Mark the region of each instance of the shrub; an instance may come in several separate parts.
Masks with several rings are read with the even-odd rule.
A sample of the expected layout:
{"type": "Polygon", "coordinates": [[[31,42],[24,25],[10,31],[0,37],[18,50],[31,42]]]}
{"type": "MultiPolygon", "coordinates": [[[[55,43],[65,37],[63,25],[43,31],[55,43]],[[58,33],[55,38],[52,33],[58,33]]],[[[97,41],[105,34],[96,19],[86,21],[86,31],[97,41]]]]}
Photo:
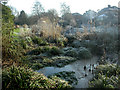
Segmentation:
{"type": "Polygon", "coordinates": [[[34,37],[33,35],[32,40],[34,43],[39,45],[42,46],[48,45],[48,43],[43,39],[39,37],[35,36],[34,37]]]}
{"type": "Polygon", "coordinates": [[[78,40],[74,40],[71,45],[73,46],[71,47],[79,48],[81,46],[81,42],[78,40]]]}
{"type": "Polygon", "coordinates": [[[34,70],[38,70],[43,67],[43,65],[39,63],[34,63],[31,68],[34,70]]]}
{"type": "Polygon", "coordinates": [[[13,17],[12,12],[9,7],[8,7],[4,5],[3,4],[1,9],[2,11],[2,19],[1,18],[0,21],[2,20],[2,30],[1,33],[3,35],[0,35],[0,41],[2,41],[2,58],[3,62],[6,61],[12,60],[14,62],[15,59],[15,62],[18,62],[18,58],[19,60],[22,55],[22,52],[21,54],[22,49],[20,45],[18,44],[20,43],[15,42],[15,41],[13,37],[14,24],[13,21],[14,15],[13,17]]]}
{"type": "Polygon", "coordinates": [[[88,59],[92,57],[92,55],[90,51],[86,48],[84,47],[80,47],[78,53],[79,57],[83,59],[88,59]]]}
{"type": "Polygon", "coordinates": [[[89,87],[96,88],[119,88],[119,83],[120,71],[120,67],[119,67],[115,64],[108,64],[104,65],[99,65],[96,70],[95,73],[94,79],[89,82],[89,87]]]}
{"type": "Polygon", "coordinates": [[[66,56],[77,57],[78,55],[76,50],[74,49],[70,50],[69,50],[65,52],[65,54],[66,56]]]}
{"type": "Polygon", "coordinates": [[[66,45],[67,41],[67,40],[68,39],[63,36],[62,36],[58,38],[57,37],[56,42],[58,46],[62,46],[62,47],[66,45]]]}
{"type": "Polygon", "coordinates": [[[25,40],[21,39],[20,42],[20,43],[23,48],[23,49],[27,49],[28,46],[25,40]]]}
{"type": "Polygon", "coordinates": [[[117,71],[117,66],[114,64],[108,64],[104,65],[99,65],[97,68],[96,73],[95,71],[97,77],[98,72],[99,73],[109,76],[115,75],[116,77],[117,71]]]}
{"type": "MultiPolygon", "coordinates": [[[[72,71],[67,72],[69,71],[61,71],[63,72],[56,73],[52,75],[52,76],[56,76],[64,80],[68,81],[68,83],[72,85],[76,85],[78,82],[78,81],[74,74],[76,73],[72,71]]],[[[47,76],[50,77],[51,77],[51,76],[47,76]]]]}
{"type": "Polygon", "coordinates": [[[77,58],[75,58],[68,56],[53,56],[51,59],[53,60],[52,64],[53,66],[62,67],[71,63],[77,60],[75,59],[77,58]]]}
{"type": "Polygon", "coordinates": [[[38,47],[27,53],[27,54],[32,55],[38,55],[42,53],[49,52],[51,48],[49,47],[51,46],[41,46],[39,47],[38,47]]]}
{"type": "Polygon", "coordinates": [[[89,83],[89,86],[93,88],[119,88],[117,87],[118,85],[118,77],[114,76],[108,77],[104,75],[99,74],[98,77],[98,79],[95,79],[89,83]]]}
{"type": "Polygon", "coordinates": [[[103,55],[103,46],[101,46],[96,42],[98,41],[90,40],[88,43],[87,41],[82,43],[83,45],[81,46],[83,46],[90,49],[91,53],[95,55],[103,55]]]}
{"type": "Polygon", "coordinates": [[[47,46],[43,46],[39,47],[36,47],[38,48],[34,49],[27,54],[34,55],[38,55],[42,53],[47,53],[49,55],[57,55],[62,54],[62,49],[61,51],[58,47],[54,46],[53,47],[47,46]]]}
{"type": "Polygon", "coordinates": [[[69,35],[65,37],[68,39],[68,44],[70,44],[75,40],[76,40],[75,36],[73,35],[69,35]]]}
{"type": "Polygon", "coordinates": [[[3,76],[2,81],[3,87],[4,89],[9,88],[13,89],[24,88],[42,88],[46,89],[55,88],[62,88],[60,89],[65,88],[69,88],[72,86],[68,85],[69,84],[65,81],[60,79],[61,78],[55,77],[51,79],[49,79],[42,74],[40,74],[36,72],[35,72],[31,69],[30,69],[23,67],[19,67],[13,66],[9,68],[4,70],[3,69],[2,78],[3,76]]]}
{"type": "Polygon", "coordinates": [[[51,55],[59,55],[63,53],[62,50],[60,50],[57,46],[56,48],[55,46],[51,48],[48,53],[51,55]]]}
{"type": "Polygon", "coordinates": [[[39,47],[35,49],[34,49],[31,51],[26,54],[33,55],[39,55],[41,52],[41,48],[39,47]]]}

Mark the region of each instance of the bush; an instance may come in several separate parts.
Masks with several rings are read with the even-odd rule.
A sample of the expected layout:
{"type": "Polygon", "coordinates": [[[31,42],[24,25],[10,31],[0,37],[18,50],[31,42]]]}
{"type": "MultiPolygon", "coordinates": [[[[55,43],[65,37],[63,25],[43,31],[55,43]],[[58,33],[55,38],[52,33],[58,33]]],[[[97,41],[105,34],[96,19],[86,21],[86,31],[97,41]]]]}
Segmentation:
{"type": "Polygon", "coordinates": [[[66,45],[67,43],[67,37],[66,39],[63,35],[63,37],[60,37],[56,39],[56,42],[58,46],[62,46],[62,47],[66,45]]]}
{"type": "Polygon", "coordinates": [[[4,89],[9,88],[13,89],[24,88],[43,88],[47,89],[54,88],[62,88],[60,89],[65,88],[69,88],[72,86],[68,85],[69,84],[65,81],[60,79],[61,78],[55,77],[51,79],[49,79],[42,74],[40,74],[36,72],[33,71],[33,70],[23,67],[19,67],[13,66],[7,69],[3,70],[2,77],[3,77],[2,80],[3,87],[4,89]]]}
{"type": "Polygon", "coordinates": [[[34,43],[39,45],[42,46],[48,45],[48,43],[43,39],[39,37],[35,36],[34,37],[33,35],[32,40],[34,43]]]}
{"type": "Polygon", "coordinates": [[[108,77],[104,75],[99,74],[98,77],[98,79],[94,79],[94,81],[91,81],[89,85],[90,87],[95,88],[118,88],[118,77],[114,76],[108,77]]]}
{"type": "Polygon", "coordinates": [[[38,70],[43,67],[44,67],[42,64],[38,63],[34,63],[31,68],[34,70],[38,70]]]}
{"type": "Polygon", "coordinates": [[[118,65],[112,64],[109,64],[105,65],[99,65],[96,70],[95,73],[94,79],[93,80],[89,82],[89,87],[96,88],[119,88],[119,83],[120,71],[120,67],[116,66],[118,65]]]}
{"type": "Polygon", "coordinates": [[[38,47],[27,53],[27,54],[32,55],[38,55],[42,53],[49,52],[50,48],[51,50],[50,46],[40,46],[42,47],[38,47]]]}
{"type": "Polygon", "coordinates": [[[18,62],[18,58],[19,60],[22,55],[21,50],[22,52],[22,49],[20,45],[18,44],[20,43],[16,43],[13,37],[14,23],[13,24],[14,15],[13,17],[12,12],[9,7],[8,7],[4,5],[3,4],[1,10],[2,8],[2,20],[1,18],[2,22],[2,29],[1,34],[3,35],[0,35],[0,41],[2,41],[2,58],[3,62],[6,61],[12,60],[13,63],[15,59],[15,62],[18,62]]]}
{"type": "Polygon", "coordinates": [[[98,66],[96,71],[95,72],[97,77],[98,72],[99,73],[109,76],[115,75],[116,77],[117,71],[117,66],[114,64],[107,64],[105,65],[100,65],[98,66]]]}
{"type": "Polygon", "coordinates": [[[59,55],[63,53],[62,50],[60,50],[57,46],[56,48],[55,46],[51,48],[48,53],[51,55],[59,55]]]}
{"type": "Polygon", "coordinates": [[[20,43],[23,48],[23,49],[27,49],[28,46],[25,40],[21,39],[23,40],[20,40],[20,43]]]}
{"type": "Polygon", "coordinates": [[[75,36],[71,35],[69,35],[65,37],[68,39],[68,44],[70,44],[75,40],[76,40],[75,36]]]}
{"type": "Polygon", "coordinates": [[[69,50],[65,52],[65,54],[66,56],[77,57],[78,55],[76,50],[72,49],[73,50],[69,50]]]}
{"type": "Polygon", "coordinates": [[[86,48],[84,47],[80,47],[78,51],[78,54],[80,58],[84,59],[88,59],[92,57],[92,55],[90,51],[86,48]]]}
{"type": "Polygon", "coordinates": [[[77,49],[72,47],[65,47],[67,48],[63,48],[64,54],[64,55],[73,57],[77,57],[78,55],[77,49]]]}
{"type": "MultiPolygon", "coordinates": [[[[56,73],[52,75],[52,76],[56,76],[64,80],[68,81],[68,83],[72,85],[76,85],[78,82],[78,81],[74,74],[76,73],[72,71],[67,72],[69,71],[61,71],[63,72],[56,73]]],[[[51,77],[51,76],[47,76],[50,77],[51,77]]]]}
{"type": "Polygon", "coordinates": [[[27,54],[34,55],[38,55],[42,53],[45,53],[51,56],[52,55],[58,55],[63,53],[62,50],[61,51],[58,47],[54,46],[53,47],[47,46],[43,46],[39,47],[35,49],[34,49],[27,54]]]}

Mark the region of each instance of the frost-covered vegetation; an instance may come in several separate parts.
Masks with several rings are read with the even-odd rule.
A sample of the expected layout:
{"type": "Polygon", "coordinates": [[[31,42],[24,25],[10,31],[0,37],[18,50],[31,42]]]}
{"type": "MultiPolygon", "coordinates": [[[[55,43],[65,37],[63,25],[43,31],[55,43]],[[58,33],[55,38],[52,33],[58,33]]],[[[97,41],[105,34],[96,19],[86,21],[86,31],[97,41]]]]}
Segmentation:
{"type": "Polygon", "coordinates": [[[104,65],[99,65],[96,70],[95,73],[95,78],[89,82],[89,86],[92,88],[119,88],[120,80],[120,67],[116,66],[118,65],[112,64],[108,64],[104,65]]]}
{"type": "Polygon", "coordinates": [[[43,88],[50,89],[54,88],[59,89],[67,88],[71,88],[72,87],[68,84],[69,83],[65,81],[60,79],[61,78],[56,77],[53,77],[50,79],[46,77],[42,74],[40,74],[36,72],[35,72],[31,69],[29,69],[25,67],[19,67],[13,66],[7,69],[3,70],[3,77],[2,75],[3,79],[2,77],[3,84],[3,88],[9,88],[13,89],[20,88],[37,88],[35,89],[43,88]]]}
{"type": "MultiPolygon", "coordinates": [[[[91,60],[90,65],[91,68],[92,57],[99,57],[98,61],[99,65],[96,67],[94,67],[94,64],[92,65],[94,69],[89,68],[89,73],[91,70],[94,75],[93,79],[89,83],[89,88],[119,88],[120,82],[120,66],[119,68],[120,62],[118,57],[119,45],[117,25],[115,21],[116,17],[113,23],[109,17],[116,16],[117,18],[116,13],[114,16],[111,11],[111,16],[107,14],[110,20],[107,21],[112,22],[107,24],[106,18],[101,19],[100,16],[105,13],[107,13],[107,9],[104,9],[97,13],[93,12],[94,13],[94,17],[92,20],[89,16],[90,10],[82,15],[75,13],[71,14],[69,6],[64,3],[61,5],[62,9],[62,15],[63,16],[59,17],[56,10],[52,9],[45,12],[43,6],[37,1],[35,6],[34,15],[28,17],[24,11],[21,11],[20,15],[16,16],[13,15],[11,9],[7,6],[2,4],[2,69],[3,67],[2,76],[3,88],[10,88],[14,89],[21,88],[42,88],[49,89],[54,88],[61,89],[72,88],[74,84],[77,84],[78,80],[75,76],[75,72],[72,71],[68,72],[65,71],[57,73],[48,77],[35,71],[47,67],[63,67],[76,61],[81,61],[85,63],[89,58],[91,60]],[[37,5],[40,6],[39,10],[37,10],[37,5]],[[79,18],[80,15],[83,18],[79,18]],[[102,24],[106,24],[106,28],[104,25],[102,24]]],[[[112,6],[107,8],[111,10],[112,6]]],[[[83,69],[86,70],[86,64],[83,69]]],[[[87,73],[83,76],[87,77],[87,73]]],[[[113,8],[116,10],[116,7],[113,8]]]]}

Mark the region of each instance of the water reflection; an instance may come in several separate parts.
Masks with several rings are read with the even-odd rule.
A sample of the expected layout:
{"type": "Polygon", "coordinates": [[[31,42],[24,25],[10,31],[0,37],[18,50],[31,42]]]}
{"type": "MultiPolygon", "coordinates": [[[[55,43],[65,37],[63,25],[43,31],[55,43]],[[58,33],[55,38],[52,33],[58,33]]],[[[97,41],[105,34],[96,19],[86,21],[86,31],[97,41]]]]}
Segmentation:
{"type": "Polygon", "coordinates": [[[93,74],[88,70],[93,67],[89,65],[91,64],[92,65],[93,65],[93,63],[95,68],[98,64],[97,63],[98,58],[96,57],[91,58],[93,59],[83,60],[79,60],[75,62],[65,66],[61,68],[55,67],[46,67],[39,70],[36,72],[42,73],[47,76],[50,75],[55,74],[53,73],[57,73],[63,71],[74,71],[75,73],[75,75],[78,80],[78,84],[74,86],[77,88],[84,88],[88,87],[88,82],[93,76],[93,74]],[[86,64],[86,70],[85,72],[84,67],[86,64]],[[87,76],[85,78],[85,74],[86,72],[87,76]]]}

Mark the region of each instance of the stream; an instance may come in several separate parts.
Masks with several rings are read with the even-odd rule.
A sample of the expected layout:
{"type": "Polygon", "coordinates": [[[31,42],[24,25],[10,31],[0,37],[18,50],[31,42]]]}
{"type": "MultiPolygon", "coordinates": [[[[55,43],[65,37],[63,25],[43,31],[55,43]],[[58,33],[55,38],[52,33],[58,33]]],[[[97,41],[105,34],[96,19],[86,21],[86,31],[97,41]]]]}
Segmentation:
{"type": "Polygon", "coordinates": [[[60,68],[56,67],[45,67],[37,71],[37,72],[42,73],[46,76],[51,75],[55,73],[57,73],[63,71],[74,71],[75,73],[75,75],[78,81],[78,84],[73,86],[76,88],[88,88],[88,83],[90,79],[92,79],[93,76],[92,71],[89,71],[90,68],[92,68],[92,66],[90,66],[90,64],[93,65],[93,63],[95,68],[98,64],[97,59],[98,61],[98,57],[93,57],[93,58],[85,60],[78,60],[72,63],[60,68]],[[84,66],[86,65],[86,70],[84,70],[84,66]],[[85,74],[86,72],[87,76],[85,78],[85,74]]]}

